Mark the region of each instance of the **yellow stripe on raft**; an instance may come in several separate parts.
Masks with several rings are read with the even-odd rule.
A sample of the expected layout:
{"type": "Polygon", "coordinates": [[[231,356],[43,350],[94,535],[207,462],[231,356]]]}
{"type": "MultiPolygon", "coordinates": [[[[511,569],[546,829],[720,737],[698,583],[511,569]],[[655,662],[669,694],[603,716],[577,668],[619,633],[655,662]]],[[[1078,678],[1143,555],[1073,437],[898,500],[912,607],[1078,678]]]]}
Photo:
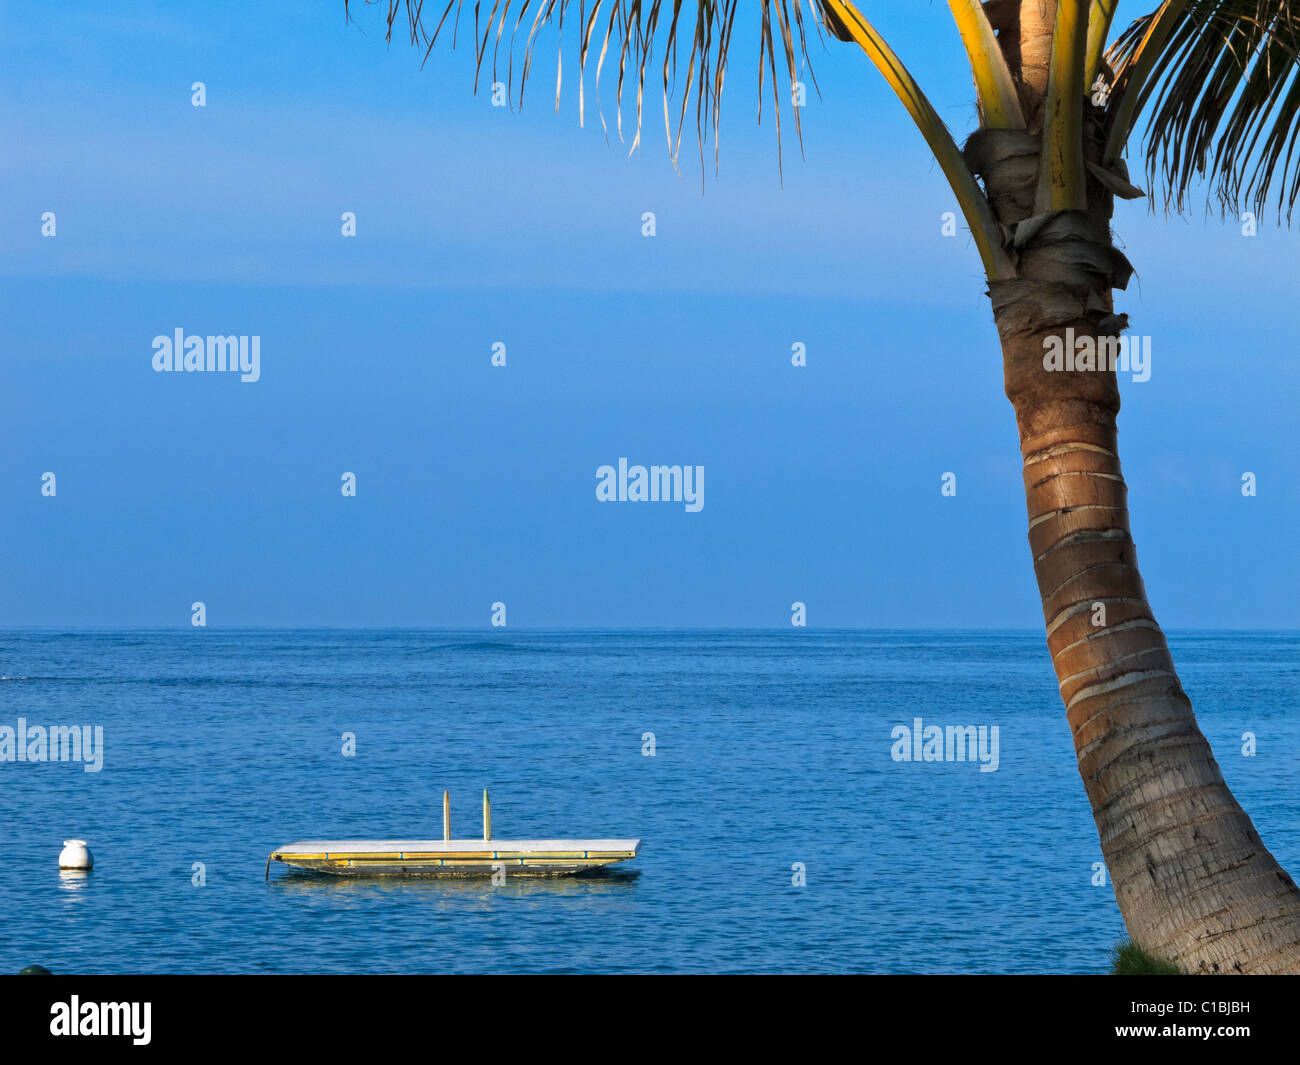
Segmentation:
{"type": "Polygon", "coordinates": [[[571,874],[637,858],[641,840],[620,838],[554,839],[531,840],[429,840],[425,839],[345,840],[309,840],[282,846],[271,851],[270,860],[327,873],[367,875],[483,875],[504,866],[519,874],[571,874]]]}
{"type": "Polygon", "coordinates": [[[522,852],[516,851],[478,852],[414,853],[335,852],[323,854],[294,854],[282,855],[278,852],[271,855],[272,860],[288,863],[299,861],[351,861],[355,862],[430,861],[469,861],[536,860],[598,860],[609,859],[626,860],[636,856],[634,852],[522,852]]]}

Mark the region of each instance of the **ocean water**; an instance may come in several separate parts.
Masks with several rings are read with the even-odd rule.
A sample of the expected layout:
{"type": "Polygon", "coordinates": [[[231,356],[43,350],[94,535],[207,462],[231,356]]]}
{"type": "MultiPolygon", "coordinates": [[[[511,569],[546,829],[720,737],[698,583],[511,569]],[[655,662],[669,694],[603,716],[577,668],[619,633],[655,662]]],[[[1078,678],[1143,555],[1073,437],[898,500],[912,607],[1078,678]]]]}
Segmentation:
{"type": "MultiPolygon", "coordinates": [[[[1110,887],[1092,884],[1099,850],[1041,633],[1005,632],[662,632],[219,631],[0,632],[0,724],[103,725],[104,765],[0,762],[0,972],[37,962],[56,972],[279,973],[540,972],[1100,972],[1123,930],[1110,887]],[[264,867],[273,847],[307,837],[440,837],[442,789],[451,789],[454,835],[478,835],[481,788],[491,789],[495,837],[641,837],[641,857],[601,876],[539,881],[341,880],[264,867]],[[919,718],[926,724],[998,726],[998,764],[894,761],[891,730],[919,718]],[[97,864],[87,877],[60,875],[56,855],[69,837],[88,839],[97,864]],[[343,756],[344,733],[355,734],[355,756],[343,756]],[[643,755],[643,734],[654,733],[654,756],[643,755]]],[[[1300,799],[1300,633],[1196,633],[1171,636],[1181,675],[1226,775],[1276,857],[1300,871],[1300,799]],[[1242,756],[1242,733],[1256,735],[1257,755],[1242,756]]]]}

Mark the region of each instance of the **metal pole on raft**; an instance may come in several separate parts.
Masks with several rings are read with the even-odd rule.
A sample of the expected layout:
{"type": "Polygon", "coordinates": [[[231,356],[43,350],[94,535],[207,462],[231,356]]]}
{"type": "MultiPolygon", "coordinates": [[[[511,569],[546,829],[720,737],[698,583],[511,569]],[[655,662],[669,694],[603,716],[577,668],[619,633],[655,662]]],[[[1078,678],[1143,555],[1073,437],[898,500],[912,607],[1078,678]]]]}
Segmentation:
{"type": "Polygon", "coordinates": [[[443,815],[444,841],[449,841],[451,837],[449,790],[444,790],[443,803],[443,815]]]}
{"type": "Polygon", "coordinates": [[[484,841],[491,841],[491,813],[489,796],[486,788],[483,792],[483,837],[484,841]]]}

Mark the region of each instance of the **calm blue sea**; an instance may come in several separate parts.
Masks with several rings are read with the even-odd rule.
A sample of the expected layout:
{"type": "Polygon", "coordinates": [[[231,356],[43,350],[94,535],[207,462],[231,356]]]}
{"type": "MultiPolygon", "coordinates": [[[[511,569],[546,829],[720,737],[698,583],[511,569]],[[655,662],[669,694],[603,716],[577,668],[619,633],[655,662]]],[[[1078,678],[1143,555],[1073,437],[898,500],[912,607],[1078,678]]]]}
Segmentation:
{"type": "MultiPolygon", "coordinates": [[[[39,962],[55,972],[1050,972],[1100,972],[1123,930],[1110,887],[1091,883],[1100,852],[1040,633],[902,632],[494,632],[192,630],[106,633],[0,632],[0,724],[103,725],[103,770],[67,763],[0,763],[0,972],[39,962]],[[536,882],[338,881],[264,866],[276,845],[319,837],[440,837],[442,789],[450,788],[455,835],[478,834],[481,788],[490,788],[496,837],[640,836],[644,852],[620,874],[536,882]],[[985,773],[973,762],[894,762],[891,729],[920,717],[925,724],[999,726],[998,771],[985,773]],[[62,839],[88,839],[97,863],[89,877],[67,878],[56,869],[62,839]],[[344,733],[355,733],[355,757],[343,756],[344,733]],[[643,734],[654,733],[654,757],[643,755],[643,734]]],[[[1282,864],[1300,872],[1300,634],[1199,632],[1171,638],[1183,678],[1229,781],[1282,864]],[[1258,754],[1244,758],[1241,735],[1255,733],[1258,754]]]]}

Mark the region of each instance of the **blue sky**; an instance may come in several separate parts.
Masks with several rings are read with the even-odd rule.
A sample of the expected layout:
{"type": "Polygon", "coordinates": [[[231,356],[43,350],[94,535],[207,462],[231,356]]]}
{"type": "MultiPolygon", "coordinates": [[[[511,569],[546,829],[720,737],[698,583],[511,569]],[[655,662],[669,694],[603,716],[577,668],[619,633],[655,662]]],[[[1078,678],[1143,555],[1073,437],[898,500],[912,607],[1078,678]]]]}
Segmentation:
{"type": "MultiPolygon", "coordinates": [[[[492,602],[506,602],[510,626],[785,626],[798,599],[814,627],[1037,627],[1042,620],[1030,565],[1015,431],[977,256],[967,235],[941,237],[940,215],[956,206],[918,134],[860,52],[833,42],[810,49],[821,92],[804,109],[804,159],[787,131],[782,182],[769,113],[756,126],[756,24],[741,14],[724,101],[720,173],[683,149],[680,177],[667,160],[657,97],[636,155],[601,133],[588,71],[586,128],[577,125],[576,70],[568,69],[558,115],[553,106],[554,51],[543,50],[523,111],[491,108],[487,92],[472,95],[473,54],[439,47],[425,70],[405,43],[386,48],[375,9],[346,26],[341,2],[290,5],[155,3],[6,8],[0,13],[0,331],[8,385],[0,395],[0,626],[188,626],[191,601],[206,602],[209,625],[487,626],[492,602]],[[261,381],[151,371],[152,339],[175,330],[261,336],[261,381]],[[595,470],[618,460],[705,466],[706,507],[597,503],[595,470]],[[356,212],[358,236],[340,237],[341,212],[356,212]],[[57,213],[57,237],[40,236],[42,212],[57,213]],[[357,474],[357,497],[339,495],[342,472],[357,474]],[[192,82],[206,83],[207,107],[191,107],[192,82]],[[790,366],[792,343],[806,344],[808,366],[790,366]],[[57,497],[41,496],[43,472],[57,474],[57,497]],[[946,471],[958,476],[957,497],[939,495],[946,471]],[[507,345],[506,368],[488,362],[496,341],[507,345]],[[656,213],[656,237],[640,235],[644,211],[656,213]]],[[[1119,205],[1114,229],[1139,274],[1119,303],[1154,349],[1151,381],[1122,384],[1121,441],[1138,550],[1157,615],[1168,628],[1296,627],[1298,489],[1296,235],[1264,223],[1253,240],[1214,217],[1166,218],[1140,203],[1119,205]],[[1241,497],[1242,472],[1258,475],[1258,497],[1241,497]]],[[[973,127],[972,89],[950,16],[942,4],[864,4],[960,138],[973,127]]]]}

